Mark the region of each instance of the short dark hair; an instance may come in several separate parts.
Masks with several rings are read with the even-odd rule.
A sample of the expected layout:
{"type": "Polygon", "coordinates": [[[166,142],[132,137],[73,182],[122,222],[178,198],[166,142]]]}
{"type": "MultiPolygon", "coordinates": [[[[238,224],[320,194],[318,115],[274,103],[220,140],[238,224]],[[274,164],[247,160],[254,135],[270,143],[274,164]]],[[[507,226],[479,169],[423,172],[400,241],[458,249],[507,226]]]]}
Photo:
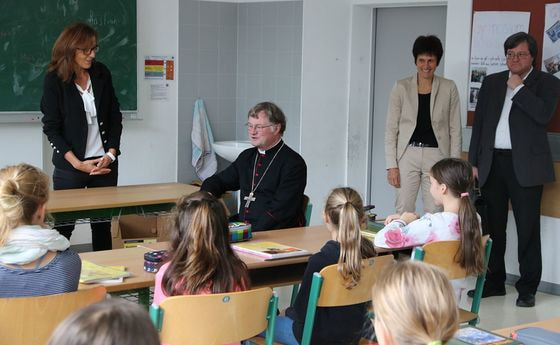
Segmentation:
{"type": "Polygon", "coordinates": [[[538,48],[536,40],[532,36],[527,33],[523,32],[519,32],[514,34],[513,34],[506,39],[504,43],[504,54],[507,55],[507,51],[516,47],[520,44],[524,42],[528,44],[529,51],[533,60],[532,64],[534,68],[536,64],[536,57],[538,53],[538,48]]]}
{"type": "Polygon", "coordinates": [[[414,58],[414,63],[416,63],[418,55],[422,54],[426,54],[435,56],[437,65],[439,64],[443,55],[443,49],[442,44],[440,40],[437,36],[433,35],[429,35],[427,36],[419,36],[414,42],[412,51],[414,58]]]}
{"type": "Polygon", "coordinates": [[[281,128],[280,130],[280,134],[283,134],[286,128],[286,118],[282,110],[275,104],[271,102],[260,102],[248,111],[248,117],[258,118],[258,114],[262,111],[264,111],[268,118],[268,120],[274,124],[280,124],[281,128]]]}

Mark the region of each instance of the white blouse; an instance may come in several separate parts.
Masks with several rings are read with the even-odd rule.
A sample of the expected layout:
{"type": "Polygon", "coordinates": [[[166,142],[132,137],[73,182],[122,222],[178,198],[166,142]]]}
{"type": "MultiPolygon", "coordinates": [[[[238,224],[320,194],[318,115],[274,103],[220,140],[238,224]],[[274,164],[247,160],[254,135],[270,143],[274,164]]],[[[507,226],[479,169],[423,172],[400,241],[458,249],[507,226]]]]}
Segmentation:
{"type": "Polygon", "coordinates": [[[95,103],[95,99],[90,77],[88,80],[86,90],[82,89],[80,85],[76,84],[76,87],[80,93],[84,104],[84,108],[86,116],[86,120],[88,125],[88,129],[85,153],[84,158],[103,156],[105,153],[102,143],[97,120],[97,113],[95,103]]]}

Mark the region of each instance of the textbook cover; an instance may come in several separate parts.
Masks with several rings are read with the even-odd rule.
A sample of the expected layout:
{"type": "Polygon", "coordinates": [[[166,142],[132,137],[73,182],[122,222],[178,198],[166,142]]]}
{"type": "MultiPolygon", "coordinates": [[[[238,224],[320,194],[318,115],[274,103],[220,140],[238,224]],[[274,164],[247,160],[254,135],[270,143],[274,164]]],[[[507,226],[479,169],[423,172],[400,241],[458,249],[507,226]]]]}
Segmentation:
{"type": "Polygon", "coordinates": [[[279,243],[267,241],[253,241],[249,242],[232,244],[232,248],[237,251],[261,257],[267,260],[273,260],[291,257],[304,256],[312,255],[309,251],[294,247],[285,245],[279,243]]]}
{"type": "Polygon", "coordinates": [[[490,332],[476,327],[470,326],[466,326],[459,329],[454,336],[454,338],[445,345],[492,345],[523,344],[518,341],[499,335],[490,332]]]}

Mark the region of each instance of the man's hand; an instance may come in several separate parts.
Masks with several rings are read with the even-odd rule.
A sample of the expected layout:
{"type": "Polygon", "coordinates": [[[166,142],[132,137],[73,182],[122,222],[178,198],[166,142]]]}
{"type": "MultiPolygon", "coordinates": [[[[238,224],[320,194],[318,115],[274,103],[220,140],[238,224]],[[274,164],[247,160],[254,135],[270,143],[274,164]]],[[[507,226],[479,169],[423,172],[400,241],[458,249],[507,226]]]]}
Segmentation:
{"type": "Polygon", "coordinates": [[[474,179],[478,179],[478,168],[475,166],[472,167],[472,172],[474,179]]]}
{"type": "Polygon", "coordinates": [[[516,74],[512,74],[510,78],[508,79],[507,84],[509,88],[513,90],[514,89],[518,86],[524,83],[523,82],[522,78],[518,75],[516,74]]]}
{"type": "Polygon", "coordinates": [[[399,168],[390,168],[388,169],[387,170],[387,177],[388,183],[392,186],[396,188],[400,188],[400,173],[399,168]]]}

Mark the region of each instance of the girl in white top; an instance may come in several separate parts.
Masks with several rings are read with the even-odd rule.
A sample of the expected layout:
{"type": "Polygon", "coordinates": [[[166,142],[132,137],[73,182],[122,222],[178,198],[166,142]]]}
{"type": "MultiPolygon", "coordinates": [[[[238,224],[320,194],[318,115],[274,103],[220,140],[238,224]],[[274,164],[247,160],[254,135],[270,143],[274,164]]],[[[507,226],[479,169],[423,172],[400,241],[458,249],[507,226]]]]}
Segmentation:
{"type": "Polygon", "coordinates": [[[468,190],[471,190],[474,182],[471,165],[466,161],[454,158],[447,158],[435,163],[431,170],[430,177],[431,184],[430,192],[434,199],[436,204],[443,206],[443,212],[432,214],[428,213],[419,219],[416,214],[407,212],[400,214],[395,214],[388,217],[385,222],[386,226],[376,234],[374,241],[375,247],[388,248],[399,248],[416,246],[435,241],[454,240],[461,240],[461,245],[456,260],[468,275],[475,275],[483,271],[483,252],[481,238],[481,231],[479,218],[473,205],[469,198],[468,190]]]}

